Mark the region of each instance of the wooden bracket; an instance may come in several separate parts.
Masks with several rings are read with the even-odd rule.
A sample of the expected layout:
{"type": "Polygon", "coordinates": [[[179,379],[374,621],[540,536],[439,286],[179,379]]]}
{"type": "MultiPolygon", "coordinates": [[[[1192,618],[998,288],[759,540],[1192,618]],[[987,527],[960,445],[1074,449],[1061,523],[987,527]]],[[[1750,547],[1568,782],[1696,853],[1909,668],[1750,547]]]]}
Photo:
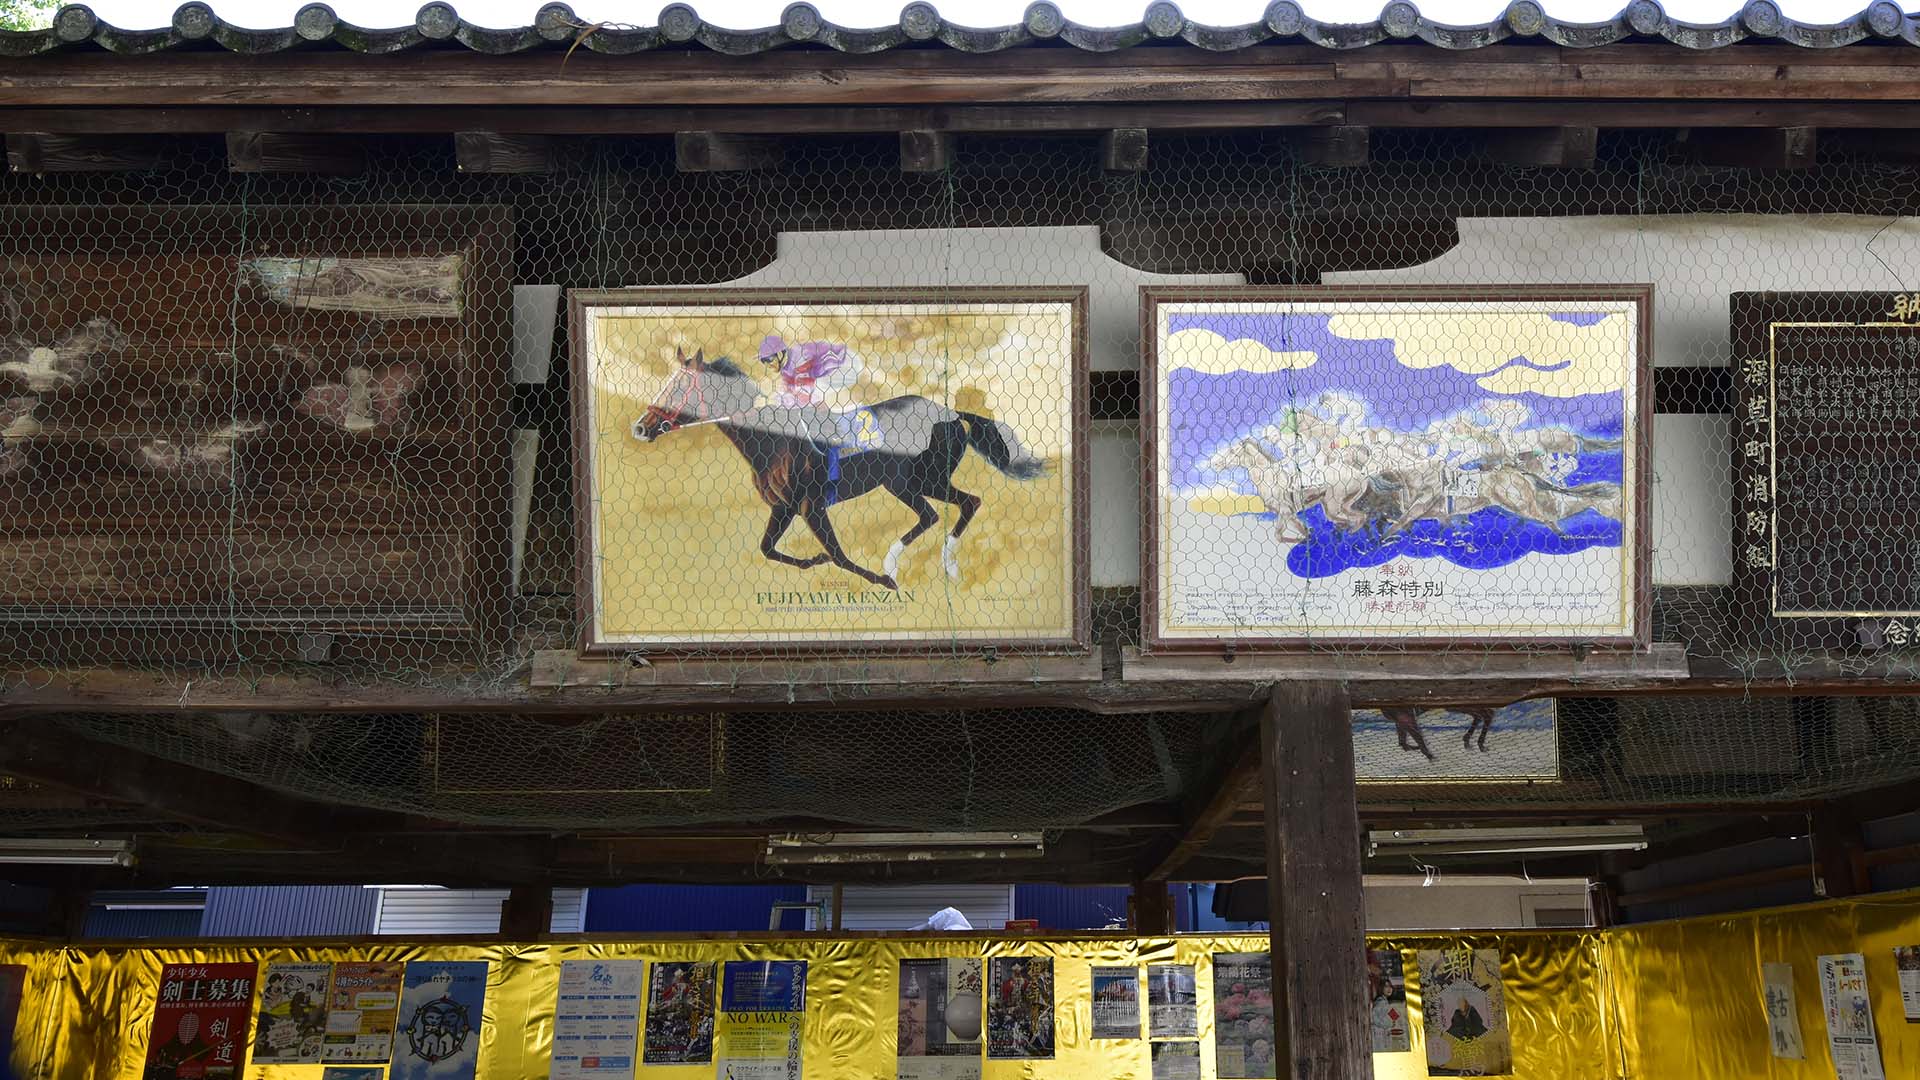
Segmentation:
{"type": "Polygon", "coordinates": [[[707,131],[680,131],[675,136],[676,166],[680,172],[728,172],[758,170],[779,166],[785,156],[780,141],[771,137],[707,131]]]}
{"type": "Polygon", "coordinates": [[[458,170],[462,172],[483,173],[539,174],[556,172],[556,142],[552,137],[539,135],[511,135],[482,131],[456,132],[454,137],[458,170]]]}
{"type": "Polygon", "coordinates": [[[1818,129],[1814,127],[1781,127],[1777,128],[1738,128],[1692,129],[1684,136],[1702,164],[1773,170],[1795,170],[1811,167],[1815,161],[1818,144],[1818,129]]]}
{"type": "Polygon", "coordinates": [[[139,171],[157,167],[165,155],[166,139],[137,135],[115,136],[97,136],[38,133],[10,133],[5,136],[9,169],[13,172],[34,174],[80,172],[139,171]]]}
{"type": "Polygon", "coordinates": [[[912,129],[899,132],[900,168],[905,173],[941,173],[951,167],[953,156],[953,138],[948,132],[928,129],[912,129]]]}
{"type": "Polygon", "coordinates": [[[1489,158],[1499,163],[1527,167],[1552,168],[1593,168],[1596,158],[1597,128],[1592,126],[1522,128],[1491,130],[1485,133],[1485,146],[1489,158]]]}
{"type": "Polygon", "coordinates": [[[1103,169],[1108,172],[1143,172],[1148,165],[1150,137],[1147,128],[1117,128],[1106,132],[1101,136],[1100,155],[1103,169]]]}
{"type": "Polygon", "coordinates": [[[248,173],[310,173],[336,175],[355,175],[365,171],[368,161],[363,141],[351,136],[320,135],[263,132],[228,132],[226,138],[230,171],[248,173]]]}
{"type": "Polygon", "coordinates": [[[1292,133],[1291,144],[1294,152],[1303,164],[1325,168],[1366,166],[1370,160],[1370,130],[1367,126],[1347,125],[1328,126],[1300,129],[1292,133]]]}

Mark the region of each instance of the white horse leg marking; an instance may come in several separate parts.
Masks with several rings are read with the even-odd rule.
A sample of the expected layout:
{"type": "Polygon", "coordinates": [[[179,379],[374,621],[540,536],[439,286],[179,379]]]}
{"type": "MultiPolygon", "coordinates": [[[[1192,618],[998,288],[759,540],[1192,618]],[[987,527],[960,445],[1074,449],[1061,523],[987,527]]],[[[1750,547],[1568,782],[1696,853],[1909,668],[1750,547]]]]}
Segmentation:
{"type": "Polygon", "coordinates": [[[898,565],[906,546],[904,541],[896,540],[890,548],[884,560],[884,575],[888,577],[896,577],[898,565]]]}
{"type": "Polygon", "coordinates": [[[948,535],[944,542],[942,552],[942,565],[947,575],[951,578],[957,580],[960,576],[960,568],[957,556],[959,537],[954,535],[948,535]]]}

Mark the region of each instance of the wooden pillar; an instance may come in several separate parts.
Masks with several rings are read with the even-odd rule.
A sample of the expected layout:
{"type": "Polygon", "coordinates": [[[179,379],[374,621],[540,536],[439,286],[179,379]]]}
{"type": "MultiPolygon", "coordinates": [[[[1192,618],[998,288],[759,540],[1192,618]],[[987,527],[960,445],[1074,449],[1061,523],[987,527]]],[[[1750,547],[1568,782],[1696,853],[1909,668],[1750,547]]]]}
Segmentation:
{"type": "Polygon", "coordinates": [[[531,940],[550,933],[553,910],[552,889],[547,886],[513,886],[502,907],[500,932],[502,937],[514,940],[531,940]]]}
{"type": "Polygon", "coordinates": [[[75,884],[53,890],[48,917],[49,929],[54,937],[72,942],[81,940],[84,936],[86,923],[90,913],[93,891],[91,884],[75,884]]]}
{"type": "Polygon", "coordinates": [[[1372,1080],[1369,1012],[1364,991],[1364,914],[1361,843],[1356,794],[1350,704],[1344,684],[1332,682],[1294,682],[1275,685],[1264,709],[1260,731],[1265,795],[1277,1077],[1299,1080],[1372,1080]]]}
{"type": "Polygon", "coordinates": [[[1166,936],[1174,933],[1176,924],[1174,906],[1167,881],[1148,881],[1134,882],[1129,904],[1131,928],[1135,934],[1143,936],[1166,936]]]}
{"type": "Polygon", "coordinates": [[[1871,892],[1870,872],[1866,862],[1865,842],[1858,821],[1837,807],[1831,805],[1813,813],[1811,822],[1813,854],[1819,895],[1831,900],[1871,892]]]}
{"type": "Polygon", "coordinates": [[[831,930],[837,933],[844,929],[844,884],[837,883],[832,886],[831,902],[832,906],[831,915],[831,930]]]}

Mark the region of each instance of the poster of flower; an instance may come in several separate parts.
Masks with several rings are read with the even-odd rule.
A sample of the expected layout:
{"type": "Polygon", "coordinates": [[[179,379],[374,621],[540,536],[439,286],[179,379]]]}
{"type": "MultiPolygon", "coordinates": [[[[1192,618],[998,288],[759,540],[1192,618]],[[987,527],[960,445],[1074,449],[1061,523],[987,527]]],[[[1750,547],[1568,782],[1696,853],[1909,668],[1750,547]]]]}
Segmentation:
{"type": "Polygon", "coordinates": [[[662,960],[652,963],[644,1034],[643,1065],[706,1063],[712,1061],[715,1024],[715,965],[713,961],[662,960]]]}
{"type": "Polygon", "coordinates": [[[906,959],[899,962],[896,1080],[979,1080],[982,1074],[983,990],[983,964],[980,958],[950,958],[942,959],[906,959]]]}
{"type": "Polygon", "coordinates": [[[162,969],[143,1076],[148,1080],[237,1080],[246,1064],[247,1037],[257,966],[251,962],[167,964],[162,969]]]}
{"type": "Polygon", "coordinates": [[[1443,950],[1421,950],[1417,953],[1423,1007],[1429,1076],[1486,1076],[1507,1074],[1512,1068],[1512,1050],[1499,951],[1459,948],[1443,950]]]}
{"type": "Polygon", "coordinates": [[[581,589],[591,650],[895,644],[905,647],[962,640],[1069,645],[1085,640],[1084,289],[1037,288],[1014,291],[955,287],[934,292],[630,290],[573,295],[577,501],[585,534],[581,589]]]}
{"type": "Polygon", "coordinates": [[[406,967],[399,1016],[400,1028],[395,1038],[389,1080],[472,1080],[477,1075],[489,964],[485,961],[410,961],[406,967]]]}
{"type": "Polygon", "coordinates": [[[988,1013],[988,1057],[992,1059],[1030,1060],[1049,1060],[1054,1057],[1055,1035],[1054,1010],[1055,1006],[1053,960],[1045,957],[996,957],[991,960],[989,972],[991,994],[988,1013]]]}
{"type": "Polygon", "coordinates": [[[1213,954],[1216,1073],[1223,1080],[1258,1080],[1275,1077],[1274,1041],[1276,1032],[1272,985],[1271,954],[1267,953],[1213,954]]]}
{"type": "Polygon", "coordinates": [[[1150,512],[1145,559],[1150,644],[1168,648],[1219,643],[1530,641],[1632,644],[1645,639],[1648,561],[1644,506],[1648,437],[1647,288],[1512,288],[1461,291],[1412,288],[1146,289],[1142,298],[1153,341],[1146,395],[1150,512]]]}
{"type": "Polygon", "coordinates": [[[320,1062],[328,1012],[327,997],[332,971],[331,963],[273,963],[267,965],[261,987],[258,1021],[252,1056],[254,1064],[314,1064],[320,1062]]]}

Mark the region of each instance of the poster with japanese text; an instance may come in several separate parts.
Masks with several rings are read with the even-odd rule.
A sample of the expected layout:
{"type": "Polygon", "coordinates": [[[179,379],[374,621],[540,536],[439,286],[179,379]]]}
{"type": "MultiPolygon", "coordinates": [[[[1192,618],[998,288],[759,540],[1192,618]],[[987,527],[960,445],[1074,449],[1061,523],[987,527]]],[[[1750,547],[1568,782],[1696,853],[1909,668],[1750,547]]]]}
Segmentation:
{"type": "Polygon", "coordinates": [[[1792,964],[1770,962],[1762,965],[1763,999],[1769,1033],[1771,1055],[1776,1058],[1801,1061],[1805,1056],[1804,1044],[1799,1024],[1792,964]]]}
{"type": "Polygon", "coordinates": [[[23,964],[0,964],[0,1063],[11,1061],[14,1046],[14,1040],[24,996],[27,969],[23,964]]]}
{"type": "Polygon", "coordinates": [[[719,1075],[737,1080],[800,1080],[802,1073],[802,1039],[805,1020],[807,962],[801,961],[768,960],[764,961],[727,961],[722,968],[721,1009],[724,1025],[719,1033],[719,1075]]]}
{"type": "Polygon", "coordinates": [[[1872,1014],[1865,961],[1861,954],[1820,955],[1818,966],[1830,1054],[1839,1080],[1886,1080],[1872,1014]]]}
{"type": "Polygon", "coordinates": [[[1186,964],[1154,964],[1147,967],[1148,1034],[1151,1039],[1198,1038],[1197,985],[1195,966],[1186,964]]]}
{"type": "Polygon", "coordinates": [[[340,962],[335,964],[329,995],[327,1027],[323,1040],[322,1061],[345,1063],[383,1063],[389,1060],[396,1029],[405,964],[401,962],[340,962]]]}
{"type": "Polygon", "coordinates": [[[1202,1080],[1201,1063],[1200,1044],[1196,1041],[1154,1043],[1151,1049],[1151,1080],[1202,1080]]]}
{"type": "Polygon", "coordinates": [[[992,957],[989,966],[989,998],[987,1028],[987,1056],[991,1059],[1014,1060],[1051,1060],[1055,1055],[1055,986],[1052,957],[992,957]]]}
{"type": "Polygon", "coordinates": [[[399,1015],[400,1027],[394,1041],[389,1080],[473,1080],[477,1072],[489,964],[485,961],[410,961],[406,967],[399,1015]]]}
{"type": "Polygon", "coordinates": [[[1896,946],[1894,952],[1897,976],[1901,992],[1904,1018],[1907,1023],[1920,1023],[1920,945],[1896,946]]]}
{"type": "Polygon", "coordinates": [[[1397,949],[1367,950],[1367,999],[1370,1005],[1371,1049],[1373,1053],[1401,1053],[1410,1051],[1410,1017],[1408,1012],[1402,953],[1397,949]]]}
{"type": "Polygon", "coordinates": [[[899,962],[897,1003],[898,1017],[896,1080],[979,1080],[982,1075],[983,989],[983,961],[978,957],[907,959],[899,962]]]}
{"type": "Polygon", "coordinates": [[[821,292],[631,290],[574,294],[576,426],[585,435],[575,477],[589,557],[581,561],[589,648],[843,644],[975,641],[1069,644],[1083,640],[1084,533],[1084,289],[1001,290],[949,287],[930,292],[879,289],[821,292]]]}
{"type": "Polygon", "coordinates": [[[262,981],[256,1032],[251,1059],[256,1064],[314,1064],[320,1062],[327,1025],[329,988],[333,965],[329,963],[272,963],[267,965],[262,981]]]}
{"type": "Polygon", "coordinates": [[[549,1080],[625,1080],[634,1074],[638,1048],[644,962],[637,960],[571,960],[562,962],[556,1002],[553,1047],[550,1058],[549,1080]]]}
{"type": "Polygon", "coordinates": [[[325,1066],[320,1073],[320,1080],[383,1080],[385,1069],[379,1066],[325,1066]]]}
{"type": "Polygon", "coordinates": [[[1235,640],[1279,644],[1305,641],[1568,641],[1632,644],[1645,636],[1646,533],[1643,512],[1649,295],[1642,287],[1576,289],[1146,289],[1144,299],[1153,333],[1150,396],[1149,642],[1164,647],[1235,640]]]}
{"type": "Polygon", "coordinates": [[[651,968],[644,1029],[643,1064],[652,1065],[709,1063],[714,1057],[716,970],[714,961],[670,960],[655,961],[651,968]]]}
{"type": "Polygon", "coordinates": [[[1417,951],[1424,1014],[1428,1076],[1489,1076],[1510,1073],[1513,1057],[1499,951],[1455,948],[1417,951]]]}
{"type": "Polygon", "coordinates": [[[162,968],[143,1080],[233,1080],[241,1075],[246,1061],[247,1037],[257,969],[254,963],[167,964],[162,968]]]}
{"type": "Polygon", "coordinates": [[[1273,1046],[1276,1031],[1272,987],[1271,955],[1267,953],[1214,954],[1212,956],[1215,1017],[1215,1072],[1223,1080],[1262,1080],[1274,1077],[1276,1066],[1273,1046]]]}
{"type": "Polygon", "coordinates": [[[1139,996],[1139,969],[1134,967],[1097,967],[1092,968],[1092,1037],[1096,1039],[1139,1039],[1141,1034],[1141,1022],[1139,996]]]}

